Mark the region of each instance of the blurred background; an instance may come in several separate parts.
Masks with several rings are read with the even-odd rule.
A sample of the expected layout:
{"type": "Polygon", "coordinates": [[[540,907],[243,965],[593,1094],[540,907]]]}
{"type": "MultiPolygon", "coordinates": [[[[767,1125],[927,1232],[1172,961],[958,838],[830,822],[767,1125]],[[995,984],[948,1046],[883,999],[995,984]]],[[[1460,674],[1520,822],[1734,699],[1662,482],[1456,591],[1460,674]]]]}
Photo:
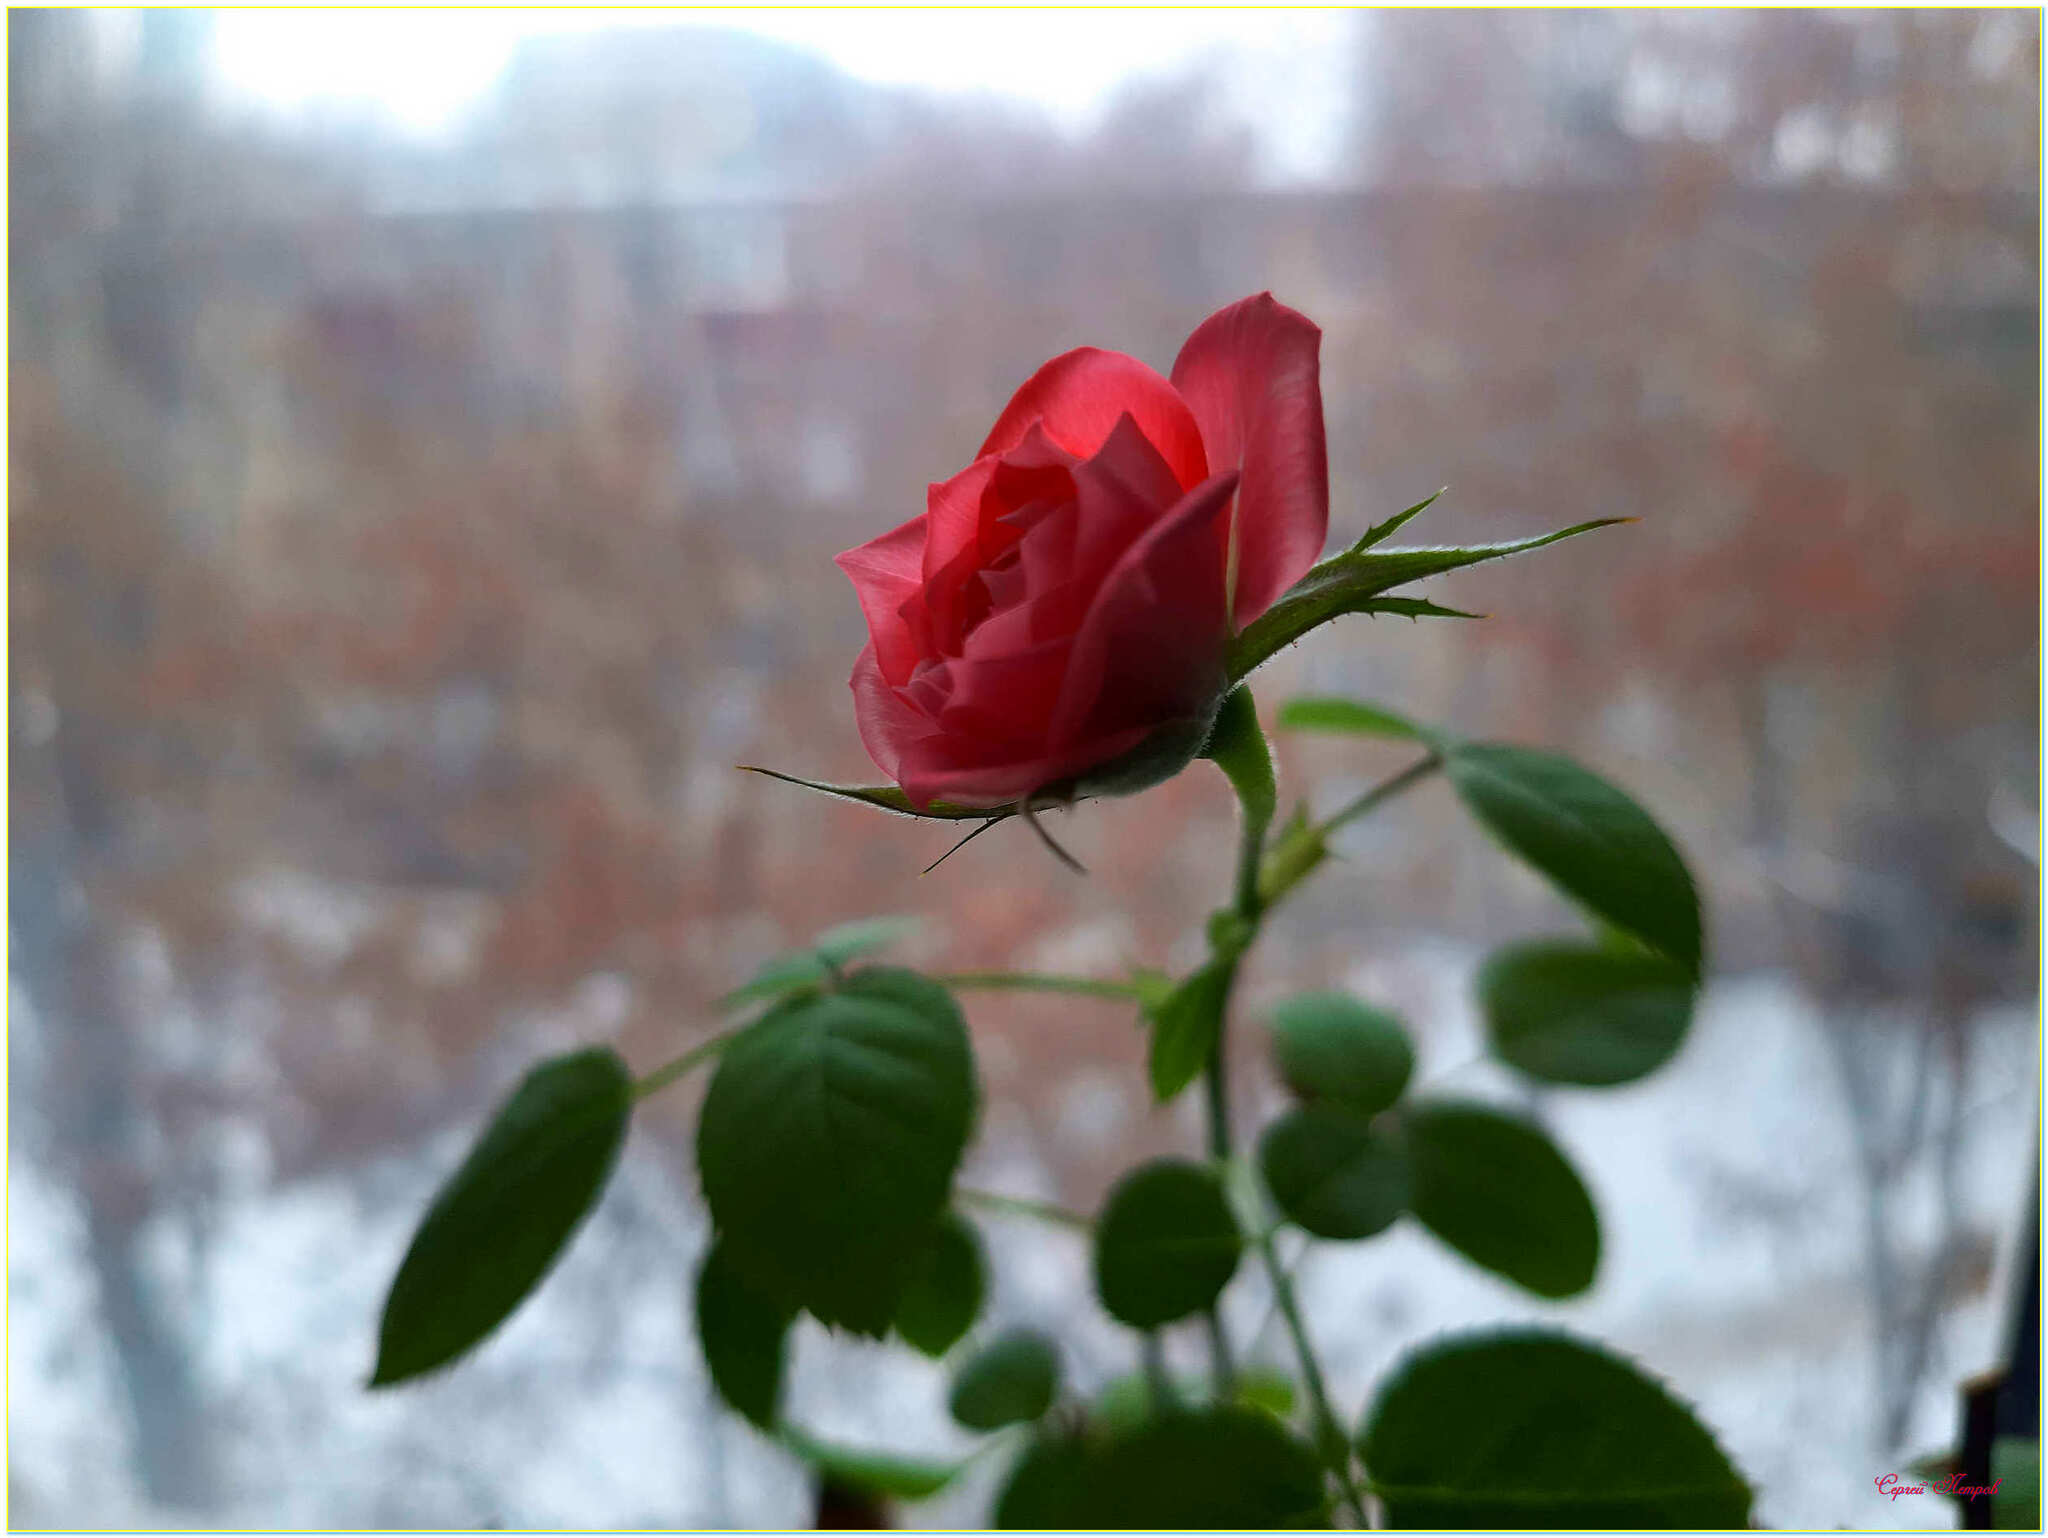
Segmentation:
{"type": "MultiPolygon", "coordinates": [[[[867,780],[844,679],[865,631],[832,555],[912,516],[1043,358],[1087,341],[1165,365],[1216,306],[1266,287],[1322,324],[1335,540],[1449,483],[1418,541],[1504,539],[1606,514],[1642,521],[1434,586],[1484,623],[1348,619],[1274,662],[1259,693],[1350,692],[1459,729],[1568,750],[1637,793],[1690,852],[1707,901],[1716,969],[1691,1040],[1661,1076],[1616,1092],[1530,1092],[1476,1062],[1471,973],[1490,945],[1573,922],[1430,787],[1375,820],[1275,923],[1247,982],[1241,1117],[1271,1114],[1256,1019],[1283,992],[1341,984],[1405,1012],[1431,1082],[1528,1106],[1582,1164],[1609,1231],[1600,1284],[1585,1301],[1539,1307],[1401,1228],[1303,1261],[1301,1288],[1347,1417],[1404,1347],[1449,1325],[1540,1316],[1609,1338],[1679,1385],[1759,1483],[1765,1523],[1948,1526],[1946,1502],[1878,1497],[1874,1477],[1955,1440],[1958,1382],[2003,1358],[2023,1216],[2035,1208],[2038,654],[2038,15],[2035,12],[737,14],[10,12],[10,1502],[15,1525],[801,1526],[812,1511],[801,1468],[715,1406],[688,1324],[688,1284],[706,1237],[689,1151],[694,1086],[649,1107],[604,1204],[544,1291],[471,1361],[418,1389],[364,1394],[378,1307],[413,1224],[489,1106],[539,1054],[609,1040],[644,1070],[712,1029],[712,1001],[764,958],[848,917],[925,914],[907,960],[941,968],[1187,966],[1229,877],[1231,798],[1212,773],[1054,820],[1093,875],[1069,876],[1013,823],[921,878],[948,831],[820,800],[732,766],[867,780]]],[[[1135,1021],[1108,1003],[971,998],[989,1101],[967,1179],[1089,1208],[1134,1157],[1194,1145],[1193,1109],[1149,1106],[1135,1021]]],[[[790,1404],[814,1432],[926,1453],[957,1446],[931,1364],[804,1332],[790,1404]]],[[[1055,1328],[1084,1387],[1131,1369],[1133,1344],[1094,1309],[1078,1242],[997,1219],[992,1319],[1055,1328]]],[[[1283,741],[1282,791],[1326,809],[1403,760],[1369,741],[1283,741]]],[[[1226,1302],[1253,1355],[1284,1362],[1261,1283],[1244,1275],[1226,1302]]],[[[903,1521],[978,1523],[994,1467],[903,1521]]]]}

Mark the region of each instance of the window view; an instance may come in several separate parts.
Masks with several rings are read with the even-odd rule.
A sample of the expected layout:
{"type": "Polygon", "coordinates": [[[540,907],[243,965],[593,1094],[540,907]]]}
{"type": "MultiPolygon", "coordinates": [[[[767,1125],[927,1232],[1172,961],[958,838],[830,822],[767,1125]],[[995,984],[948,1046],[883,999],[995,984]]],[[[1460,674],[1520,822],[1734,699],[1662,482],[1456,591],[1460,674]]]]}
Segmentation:
{"type": "MultiPolygon", "coordinates": [[[[1238,809],[1214,771],[1036,816],[1081,875],[1012,818],[923,874],[969,826],[897,819],[736,770],[871,784],[847,673],[870,630],[835,557],[915,518],[1047,357],[1095,344],[1167,369],[1204,316],[1263,291],[1320,325],[1331,551],[1447,485],[1402,543],[1466,545],[1635,520],[1419,589],[1472,619],[1349,614],[1261,669],[1258,703],[1343,694],[1446,728],[1570,754],[1654,809],[1697,879],[1711,961],[1682,1050],[1643,1083],[1563,1093],[1490,1062],[1472,977],[1497,945],[1578,921],[1564,900],[1488,842],[1441,784],[1335,836],[1329,866],[1268,922],[1236,985],[1239,1117],[1255,1130],[1288,1104],[1262,1024],[1286,996],[1342,988],[1400,1014],[1429,1082],[1516,1109],[1568,1145],[1603,1220],[1598,1279],[1570,1301],[1532,1299],[1402,1220],[1369,1245],[1280,1243],[1346,1425],[1411,1346],[1451,1327],[1547,1321],[1605,1341],[1676,1385],[1754,1484],[1760,1526],[1953,1526],[1954,1503],[1880,1485],[1961,1440],[1963,1384],[2007,1363],[2038,1250],[2039,17],[2029,11],[333,13],[10,12],[9,1514],[15,1526],[812,1527],[828,1514],[806,1463],[726,1410],[699,1351],[691,1288],[712,1239],[694,1142],[701,1081],[642,1107],[608,1188],[545,1285],[469,1357],[418,1383],[368,1391],[386,1289],[427,1204],[534,1060],[602,1044],[644,1074],[730,1023],[718,1001],[771,959],[852,918],[910,916],[893,954],[927,972],[1189,973],[1232,876],[1238,809]]],[[[960,1175],[977,1189],[1091,1214],[1133,1162],[1201,1151],[1200,1094],[1156,1106],[1134,1004],[1019,991],[963,994],[984,1097],[960,1175]]],[[[965,1450],[940,1363],[799,1320],[783,1407],[818,1436],[937,1458],[965,1450]]],[[[1132,1338],[1098,1306],[1086,1235],[986,1210],[987,1325],[1044,1329],[1082,1396],[1139,1369],[1132,1338]]],[[[1273,732],[1282,799],[1335,807],[1402,768],[1412,743],[1273,732]]],[[[891,1509],[900,1526],[980,1526],[1004,1469],[980,1459],[939,1493],[891,1509]]],[[[1288,1362],[1275,1299],[1249,1271],[1219,1304],[1248,1364],[1288,1362]]],[[[1163,1337],[1172,1370],[1204,1365],[1195,1326],[1163,1337]]]]}

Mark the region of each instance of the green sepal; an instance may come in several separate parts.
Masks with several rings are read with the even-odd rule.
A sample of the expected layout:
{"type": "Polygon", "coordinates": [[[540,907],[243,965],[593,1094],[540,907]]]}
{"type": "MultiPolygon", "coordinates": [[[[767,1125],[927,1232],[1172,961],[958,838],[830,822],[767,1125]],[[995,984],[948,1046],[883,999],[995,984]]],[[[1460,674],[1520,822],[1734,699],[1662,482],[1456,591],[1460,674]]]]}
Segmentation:
{"type": "Polygon", "coordinates": [[[1226,670],[1231,681],[1241,680],[1280,649],[1334,618],[1351,613],[1389,612],[1379,596],[1395,587],[1460,568],[1533,550],[1595,529],[1628,521],[1617,517],[1591,520],[1537,538],[1469,547],[1378,549],[1350,549],[1319,564],[1230,643],[1226,670]]]}

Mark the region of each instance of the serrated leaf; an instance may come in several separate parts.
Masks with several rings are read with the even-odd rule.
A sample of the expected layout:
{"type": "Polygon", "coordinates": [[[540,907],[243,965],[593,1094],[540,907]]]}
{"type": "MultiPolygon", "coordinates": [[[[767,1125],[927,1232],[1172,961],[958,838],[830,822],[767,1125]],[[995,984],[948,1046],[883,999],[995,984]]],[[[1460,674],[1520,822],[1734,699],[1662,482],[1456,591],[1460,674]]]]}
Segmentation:
{"type": "Polygon", "coordinates": [[[992,1431],[1007,1425],[1038,1420],[1050,1408],[1059,1383],[1059,1363],[1056,1348],[1046,1337],[1032,1330],[1016,1330],[1003,1335],[975,1353],[956,1374],[949,1399],[949,1412],[958,1423],[972,1430],[992,1431]]]}
{"type": "Polygon", "coordinates": [[[909,1457],[841,1446],[785,1424],[779,1432],[779,1440],[795,1455],[820,1472],[871,1495],[908,1500],[928,1499],[951,1483],[966,1466],[965,1460],[947,1461],[909,1457]]]}
{"type": "Polygon", "coordinates": [[[977,1107],[974,1067],[964,1022],[946,989],[912,972],[874,967],[851,975],[833,992],[784,1000],[730,1043],[707,1092],[698,1127],[698,1165],[707,1203],[736,1263],[822,1320],[875,1336],[888,1329],[908,1284],[912,1261],[942,1210],[977,1107]]]}
{"type": "Polygon", "coordinates": [[[1527,1119],[1473,1103],[1442,1101],[1417,1105],[1403,1113],[1411,1182],[1410,1210],[1440,1239],[1475,1263],[1547,1299],[1570,1297],[1590,1287],[1597,1269],[1600,1245],[1598,1219],[1589,1194],[1575,1170],[1542,1130],[1527,1119]]]}
{"type": "Polygon", "coordinates": [[[1660,1382],[1608,1351],[1552,1330],[1520,1328],[1433,1343],[1412,1354],[1379,1389],[1359,1439],[1372,1482],[1394,1528],[1541,1529],[1739,1529],[1748,1525],[1751,1491],[1706,1429],[1660,1382]]]}
{"type": "Polygon", "coordinates": [[[815,781],[756,765],[739,765],[740,769],[842,799],[852,800],[906,816],[940,820],[978,820],[1013,816],[1019,809],[1014,803],[992,808],[972,807],[950,802],[935,801],[925,808],[916,807],[899,786],[854,786],[815,781]]]}
{"type": "Polygon", "coordinates": [[[719,1008],[728,1011],[755,1000],[773,998],[800,988],[822,984],[835,970],[864,955],[888,947],[914,932],[922,922],[915,917],[898,915],[856,920],[833,927],[818,936],[810,947],[769,959],[749,982],[723,996],[719,1008]]]}
{"type": "Polygon", "coordinates": [[[1286,1217],[1311,1234],[1334,1240],[1361,1240],[1387,1229],[1408,1206],[1410,1183],[1406,1154],[1399,1140],[1374,1128],[1366,1117],[1336,1104],[1296,1108],[1269,1125],[1259,1144],[1260,1170],[1269,1192],[1286,1217]]]}
{"type": "Polygon", "coordinates": [[[1234,970],[1233,962],[1212,959],[1177,986],[1161,1005],[1151,1011],[1152,1029],[1148,1055],[1148,1076],[1156,1101],[1163,1104],[1173,1099],[1204,1070],[1218,1038],[1234,970]]]}
{"type": "Polygon", "coordinates": [[[1494,1055],[1529,1076],[1550,1082],[1607,1087],[1640,1078],[1666,1063],[1682,1043],[1691,1019],[1696,991],[1691,977],[1675,963],[1642,950],[1621,951],[1577,941],[1539,941],[1508,947],[1490,957],[1478,975],[1477,990],[1494,1055]]]}
{"type": "Polygon", "coordinates": [[[734,1268],[721,1243],[714,1242],[700,1266],[695,1292],[695,1315],[698,1339],[714,1386],[725,1403],[759,1427],[773,1428],[778,1414],[788,1333],[795,1316],[789,1306],[734,1268]]]}
{"type": "Polygon", "coordinates": [[[548,1060],[530,1071],[496,1113],[473,1149],[434,1200],[412,1240],[386,1298],[371,1388],[389,1386],[445,1365],[473,1347],[508,1317],[547,1273],[598,1196],[616,1163],[632,1104],[631,1076],[615,1052],[600,1047],[548,1060]]]}
{"type": "Polygon", "coordinates": [[[1437,491],[1382,522],[1374,525],[1350,548],[1355,552],[1361,552],[1381,543],[1430,506],[1444,494],[1448,487],[1440,487],[1437,491]]]}
{"type": "Polygon", "coordinates": [[[1097,1294],[1111,1316],[1138,1329],[1152,1329],[1197,1312],[1211,1305],[1237,1269],[1243,1242],[1220,1180],[1211,1170],[1183,1160],[1159,1159],[1134,1169],[1113,1189],[1096,1226],[1094,1269],[1097,1294]]]}
{"type": "Polygon", "coordinates": [[[1498,841],[1523,859],[1599,918],[1673,960],[1697,978],[1703,965],[1699,901],[1688,870],[1672,842],[1654,820],[1620,790],[1563,756],[1501,744],[1459,743],[1447,756],[1446,769],[1464,804],[1498,841]]]}
{"type": "Polygon", "coordinates": [[[1280,1074],[1293,1092],[1303,1100],[1329,1100],[1371,1117],[1397,1102],[1410,1079],[1415,1062],[1412,1044],[1398,1017],[1339,992],[1320,991],[1295,995],[1275,1007],[1271,1027],[1273,1051],[1280,1074]]]}
{"type": "Polygon", "coordinates": [[[941,1357],[966,1334],[981,1309],[986,1290],[986,1270],[980,1242],[971,1224],[954,1212],[943,1214],[912,1268],[895,1316],[895,1328],[905,1341],[926,1356],[941,1357]]]}
{"type": "Polygon", "coordinates": [[[1286,729],[1348,733],[1417,741],[1429,741],[1434,734],[1392,711],[1370,703],[1336,697],[1309,696],[1293,699],[1281,705],[1276,724],[1286,729]]]}
{"type": "Polygon", "coordinates": [[[1282,648],[1326,622],[1346,614],[1370,611],[1378,596],[1395,587],[1460,568],[1529,551],[1596,529],[1628,520],[1611,518],[1590,521],[1532,539],[1468,547],[1348,550],[1319,564],[1232,641],[1227,657],[1227,677],[1239,681],[1282,648]]]}

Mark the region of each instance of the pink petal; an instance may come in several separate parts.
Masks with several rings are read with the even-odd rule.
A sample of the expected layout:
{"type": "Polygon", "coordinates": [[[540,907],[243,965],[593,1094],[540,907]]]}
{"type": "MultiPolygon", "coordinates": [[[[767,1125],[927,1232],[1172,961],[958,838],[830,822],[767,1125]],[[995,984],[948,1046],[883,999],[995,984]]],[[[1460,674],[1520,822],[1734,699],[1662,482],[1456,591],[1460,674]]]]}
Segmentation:
{"type": "Polygon", "coordinates": [[[1242,477],[1232,534],[1237,546],[1232,620],[1240,627],[1260,615],[1316,562],[1326,541],[1328,520],[1327,464],[1319,376],[1320,330],[1305,317],[1263,293],[1222,309],[1195,329],[1175,362],[1171,381],[1194,412],[1212,470],[1240,469],[1242,477]]]}
{"type": "Polygon", "coordinates": [[[901,614],[902,607],[920,591],[927,519],[921,515],[885,534],[834,558],[856,589],[882,675],[898,685],[907,681],[919,655],[913,633],[901,614]]]}
{"type": "MultiPolygon", "coordinates": [[[[1142,725],[1148,730],[1200,713],[1221,686],[1226,609],[1216,532],[1238,484],[1234,472],[1225,472],[1202,483],[1156,520],[1117,562],[1088,608],[1076,637],[1051,731],[1052,744],[1099,738],[1128,725],[1142,725]]],[[[1118,495],[1114,480],[1098,481],[1083,468],[1083,494],[1118,495]]]]}
{"type": "Polygon", "coordinates": [[[991,431],[979,454],[1002,454],[1021,442],[1032,424],[1040,422],[1054,443],[1079,459],[1093,458],[1125,413],[1134,418],[1138,428],[1162,456],[1183,489],[1200,483],[1209,473],[1202,432],[1195,418],[1172,384],[1143,362],[1121,353],[1084,346],[1055,358],[1040,368],[1015,394],[991,431]]]}

